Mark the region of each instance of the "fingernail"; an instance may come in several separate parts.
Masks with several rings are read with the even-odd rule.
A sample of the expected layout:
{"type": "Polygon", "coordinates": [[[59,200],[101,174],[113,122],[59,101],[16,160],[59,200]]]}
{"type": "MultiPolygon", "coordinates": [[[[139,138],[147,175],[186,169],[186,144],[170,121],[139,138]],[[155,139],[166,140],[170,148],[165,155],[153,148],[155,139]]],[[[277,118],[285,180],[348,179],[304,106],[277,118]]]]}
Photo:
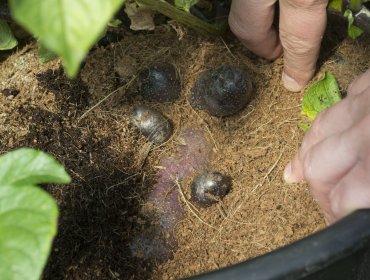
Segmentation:
{"type": "Polygon", "coordinates": [[[290,161],[285,168],[284,170],[283,177],[286,183],[290,184],[292,183],[296,183],[298,182],[294,176],[293,175],[292,169],[292,165],[290,161]]]}
{"type": "Polygon", "coordinates": [[[290,91],[295,92],[299,92],[303,87],[294,79],[288,75],[283,71],[282,75],[282,79],[284,87],[290,91]]]}

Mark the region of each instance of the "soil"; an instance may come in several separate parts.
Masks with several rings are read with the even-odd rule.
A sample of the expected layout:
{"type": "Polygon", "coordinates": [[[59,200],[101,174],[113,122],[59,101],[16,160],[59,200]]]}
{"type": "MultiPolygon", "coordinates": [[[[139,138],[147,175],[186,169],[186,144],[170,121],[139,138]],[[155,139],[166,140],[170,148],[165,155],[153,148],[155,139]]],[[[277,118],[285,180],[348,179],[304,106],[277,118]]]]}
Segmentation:
{"type": "MultiPolygon", "coordinates": [[[[39,61],[35,42],[29,40],[12,52],[2,53],[0,59],[0,153],[24,146],[38,148],[53,155],[62,162],[73,179],[72,184],[63,186],[48,185],[42,187],[57,199],[60,210],[59,229],[42,279],[176,279],[219,268],[255,257],[304,237],[325,227],[324,220],[306,184],[286,185],[282,179],[282,171],[302,141],[303,133],[297,125],[304,119],[300,114],[302,93],[290,93],[282,87],[280,79],[283,62],[282,57],[271,63],[258,58],[249,52],[230,34],[222,38],[206,37],[172,22],[160,25],[152,32],[123,32],[121,41],[94,47],[85,61],[78,77],[72,80],[67,78],[59,60],[43,64],[39,61]],[[187,127],[195,127],[203,130],[214,151],[212,169],[232,177],[232,190],[222,201],[208,208],[191,211],[186,203],[180,199],[186,215],[176,228],[177,247],[169,260],[163,262],[132,255],[129,244],[132,239],[146,229],[151,222],[142,209],[156,178],[159,160],[172,154],[176,149],[180,130],[187,127]],[[218,118],[190,108],[187,97],[196,78],[205,70],[225,64],[233,64],[245,68],[251,76],[256,96],[244,110],[230,117],[218,118]],[[182,77],[182,97],[172,104],[158,104],[144,100],[140,97],[137,77],[140,70],[154,62],[168,62],[174,64],[182,77]],[[175,128],[174,136],[163,145],[153,146],[129,123],[132,106],[143,103],[152,106],[171,119],[175,128]]],[[[347,38],[345,22],[332,18],[325,36],[316,79],[329,69],[336,77],[343,93],[353,78],[370,67],[370,37],[365,35],[356,41],[347,38]]],[[[187,200],[190,196],[190,178],[181,183],[187,200]]]]}

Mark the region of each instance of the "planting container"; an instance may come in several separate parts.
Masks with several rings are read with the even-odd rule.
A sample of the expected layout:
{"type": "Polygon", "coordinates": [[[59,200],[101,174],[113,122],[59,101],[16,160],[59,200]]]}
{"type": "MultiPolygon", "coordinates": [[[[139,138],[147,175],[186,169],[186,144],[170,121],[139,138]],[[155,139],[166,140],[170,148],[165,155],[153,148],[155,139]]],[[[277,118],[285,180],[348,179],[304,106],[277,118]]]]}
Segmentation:
{"type": "Polygon", "coordinates": [[[235,280],[239,279],[252,280],[346,280],[370,280],[370,209],[363,209],[355,212],[336,223],[322,230],[303,239],[269,253],[241,263],[222,269],[190,278],[192,280],[235,280]]]}

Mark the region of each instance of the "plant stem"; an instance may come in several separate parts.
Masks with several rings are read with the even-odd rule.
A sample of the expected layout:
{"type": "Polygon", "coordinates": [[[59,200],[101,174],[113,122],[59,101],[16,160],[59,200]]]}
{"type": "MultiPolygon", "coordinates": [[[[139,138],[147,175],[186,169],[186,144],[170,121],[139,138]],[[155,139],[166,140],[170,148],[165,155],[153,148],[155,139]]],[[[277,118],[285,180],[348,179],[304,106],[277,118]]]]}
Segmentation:
{"type": "MultiPolygon", "coordinates": [[[[353,14],[354,18],[354,25],[362,29],[366,32],[370,34],[370,11],[364,6],[362,6],[362,7],[358,12],[354,12],[353,14]]],[[[342,17],[344,17],[342,12],[332,8],[328,8],[328,12],[335,15],[342,17]]]]}
{"type": "Polygon", "coordinates": [[[206,33],[214,35],[222,35],[227,29],[227,23],[219,24],[211,24],[207,23],[196,17],[190,14],[175,7],[164,0],[136,0],[137,3],[144,5],[150,9],[154,10],[166,16],[167,16],[176,21],[184,24],[202,33],[206,33]]]}

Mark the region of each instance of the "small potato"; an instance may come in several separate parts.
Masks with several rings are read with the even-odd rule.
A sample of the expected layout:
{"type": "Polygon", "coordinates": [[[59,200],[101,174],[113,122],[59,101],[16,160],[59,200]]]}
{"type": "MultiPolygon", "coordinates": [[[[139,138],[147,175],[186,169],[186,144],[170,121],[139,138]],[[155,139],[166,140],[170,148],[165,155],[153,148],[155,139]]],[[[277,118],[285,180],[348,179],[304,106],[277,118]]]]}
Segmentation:
{"type": "Polygon", "coordinates": [[[253,96],[253,90],[250,78],[246,71],[241,68],[231,65],[226,65],[206,71],[196,81],[190,97],[190,105],[196,109],[201,109],[207,111],[210,115],[219,116],[228,116],[236,113],[245,107],[251,100],[253,96]]]}
{"type": "Polygon", "coordinates": [[[173,127],[169,119],[168,119],[163,115],[159,112],[146,106],[141,105],[134,108],[132,115],[132,123],[139,129],[141,133],[145,136],[152,142],[155,144],[161,144],[169,139],[173,132],[173,127]]]}
{"type": "Polygon", "coordinates": [[[176,69],[172,64],[166,63],[158,63],[150,66],[144,69],[140,74],[140,90],[143,97],[152,101],[163,102],[170,102],[174,101],[180,97],[181,93],[181,81],[178,73],[176,69]]]}
{"type": "Polygon", "coordinates": [[[231,187],[231,180],[229,176],[225,176],[218,172],[213,172],[211,173],[205,173],[201,175],[196,177],[193,181],[191,185],[191,199],[195,202],[202,207],[207,207],[219,201],[230,191],[231,187]]]}

